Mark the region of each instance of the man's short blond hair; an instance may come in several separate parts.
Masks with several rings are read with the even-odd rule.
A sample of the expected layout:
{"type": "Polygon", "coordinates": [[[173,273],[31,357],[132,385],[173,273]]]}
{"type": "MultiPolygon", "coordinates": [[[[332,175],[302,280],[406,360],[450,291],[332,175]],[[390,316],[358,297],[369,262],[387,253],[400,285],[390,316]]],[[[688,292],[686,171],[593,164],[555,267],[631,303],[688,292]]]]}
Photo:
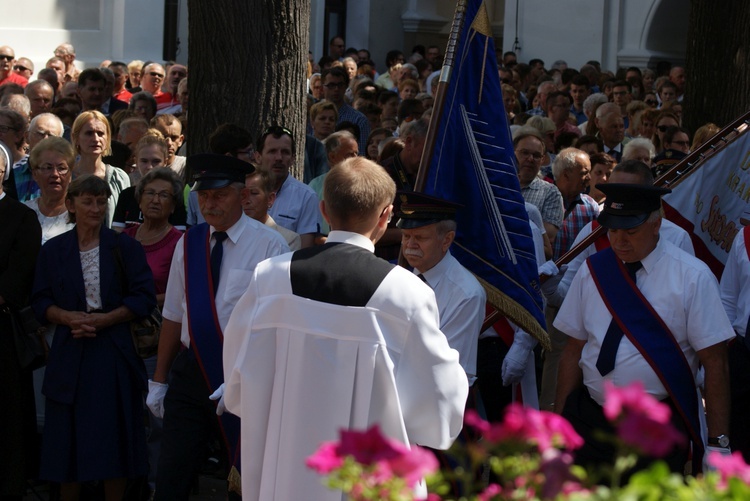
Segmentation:
{"type": "Polygon", "coordinates": [[[396,187],[394,182],[385,170],[379,165],[362,157],[355,157],[344,161],[333,167],[327,175],[324,184],[324,198],[326,210],[329,216],[345,227],[340,229],[352,229],[371,218],[380,214],[388,205],[392,204],[396,193],[396,187]]]}

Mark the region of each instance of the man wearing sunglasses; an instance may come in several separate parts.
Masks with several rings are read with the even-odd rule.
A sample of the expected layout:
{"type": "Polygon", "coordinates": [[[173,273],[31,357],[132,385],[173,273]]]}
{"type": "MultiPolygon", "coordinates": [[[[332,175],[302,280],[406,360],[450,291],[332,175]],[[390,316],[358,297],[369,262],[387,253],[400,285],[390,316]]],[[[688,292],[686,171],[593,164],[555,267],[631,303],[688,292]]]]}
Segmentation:
{"type": "Polygon", "coordinates": [[[15,83],[25,88],[29,80],[18,74],[13,72],[14,62],[15,64],[15,52],[10,46],[0,46],[0,86],[7,83],[15,83]]]}
{"type": "Polygon", "coordinates": [[[157,114],[163,113],[165,109],[173,105],[173,95],[169,92],[163,92],[161,89],[166,73],[163,66],[154,62],[147,62],[142,69],[141,86],[142,90],[152,94],[157,104],[157,114]]]}
{"type": "Polygon", "coordinates": [[[34,66],[32,61],[27,58],[23,57],[17,60],[13,67],[13,72],[28,80],[29,80],[34,72],[34,66]]]}

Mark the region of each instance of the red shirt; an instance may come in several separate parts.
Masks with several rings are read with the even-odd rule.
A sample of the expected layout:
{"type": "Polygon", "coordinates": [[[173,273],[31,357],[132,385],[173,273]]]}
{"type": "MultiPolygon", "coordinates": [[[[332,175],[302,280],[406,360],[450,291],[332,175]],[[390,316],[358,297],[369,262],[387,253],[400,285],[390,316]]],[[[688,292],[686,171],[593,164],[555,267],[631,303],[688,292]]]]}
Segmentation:
{"type": "Polygon", "coordinates": [[[132,93],[130,93],[127,89],[123,89],[123,90],[114,95],[113,97],[118,100],[122,101],[126,103],[129,103],[132,97],[132,93]]]}
{"type": "Polygon", "coordinates": [[[28,82],[28,79],[11,71],[8,76],[4,79],[0,81],[0,85],[8,83],[15,83],[20,85],[20,86],[25,88],[28,82]]]}

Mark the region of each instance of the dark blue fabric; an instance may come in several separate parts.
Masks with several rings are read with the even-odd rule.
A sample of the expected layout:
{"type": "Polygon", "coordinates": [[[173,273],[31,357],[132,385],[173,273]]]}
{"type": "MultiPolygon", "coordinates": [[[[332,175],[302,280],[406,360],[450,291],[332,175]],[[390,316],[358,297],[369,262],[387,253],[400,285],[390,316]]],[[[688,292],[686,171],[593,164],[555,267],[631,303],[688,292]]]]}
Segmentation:
{"type": "MultiPolygon", "coordinates": [[[[147,389],[145,369],[134,348],[128,321],[98,331],[95,338],[74,339],[68,326],[58,324],[51,347],[42,390],[47,399],[42,454],[41,478],[61,482],[79,481],[144,475],[147,471],[146,446],[142,410],[142,394],[147,389]]],[[[146,316],[156,305],[153,277],[141,245],[129,237],[102,227],[99,242],[102,311],[107,312],[125,304],[136,316],[146,316]],[[125,287],[121,284],[113,252],[117,244],[123,257],[125,287]]],[[[85,291],[79,253],[77,233],[74,229],[47,242],[40,251],[32,296],[32,306],[38,318],[43,321],[46,311],[52,304],[69,311],[86,311],[85,291]]]]}
{"type": "MultiPolygon", "coordinates": [[[[203,375],[208,392],[212,392],[219,388],[224,382],[222,355],[223,337],[215,306],[215,293],[211,292],[211,279],[209,273],[213,274],[214,254],[208,255],[210,228],[206,222],[189,229],[185,237],[185,272],[188,320],[190,339],[190,351],[194,354],[203,375]]],[[[225,411],[219,418],[221,436],[228,452],[228,464],[232,464],[235,459],[240,435],[239,418],[225,411]]],[[[217,238],[214,249],[223,247],[221,243],[227,236],[225,232],[215,232],[214,235],[223,234],[217,238]]],[[[217,258],[220,266],[221,258],[217,258]]],[[[218,283],[218,269],[216,279],[218,283]]]]}
{"type": "Polygon", "coordinates": [[[220,269],[223,256],[223,242],[228,236],[226,232],[220,231],[215,231],[213,237],[216,241],[210,257],[211,267],[211,272],[214,295],[215,296],[218,287],[220,276],[220,269]]]}
{"type": "MultiPolygon", "coordinates": [[[[602,344],[599,356],[596,363],[596,366],[602,376],[606,376],[614,369],[617,351],[624,333],[613,318],[610,324],[602,344]]],[[[642,263],[638,261],[634,263],[624,263],[632,282],[636,285],[636,273],[638,269],[642,268],[642,263]]]]}
{"type": "Polygon", "coordinates": [[[465,207],[457,212],[457,235],[451,251],[461,264],[490,284],[496,293],[521,306],[517,315],[501,308],[501,312],[528,331],[544,331],[545,322],[534,245],[528,218],[520,188],[511,137],[504,110],[492,33],[476,31],[490,26],[482,0],[470,0],[468,4],[449,83],[436,137],[435,146],[423,192],[459,203],[465,207]]]}
{"type": "Polygon", "coordinates": [[[628,338],[643,356],[662,382],[683,419],[693,444],[693,467],[695,473],[700,471],[704,448],[700,433],[699,410],[694,375],[679,345],[668,328],[635,286],[627,280],[622,264],[610,247],[588,258],[587,263],[595,283],[610,313],[628,338]]]}

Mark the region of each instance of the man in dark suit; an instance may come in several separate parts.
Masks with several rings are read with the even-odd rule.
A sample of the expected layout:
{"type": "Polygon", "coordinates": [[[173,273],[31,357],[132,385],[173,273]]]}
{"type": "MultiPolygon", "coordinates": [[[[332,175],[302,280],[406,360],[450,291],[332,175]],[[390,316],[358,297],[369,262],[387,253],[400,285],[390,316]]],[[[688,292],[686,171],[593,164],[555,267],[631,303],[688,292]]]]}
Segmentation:
{"type": "MultiPolygon", "coordinates": [[[[0,454],[0,499],[21,499],[25,491],[26,481],[37,462],[34,445],[36,420],[31,372],[20,367],[16,354],[8,308],[17,309],[27,306],[37,257],[41,243],[41,229],[34,211],[4,193],[0,184],[0,396],[4,409],[0,414],[0,441],[3,445],[0,454]]],[[[0,154],[0,178],[9,167],[5,155],[0,154]]]]}

